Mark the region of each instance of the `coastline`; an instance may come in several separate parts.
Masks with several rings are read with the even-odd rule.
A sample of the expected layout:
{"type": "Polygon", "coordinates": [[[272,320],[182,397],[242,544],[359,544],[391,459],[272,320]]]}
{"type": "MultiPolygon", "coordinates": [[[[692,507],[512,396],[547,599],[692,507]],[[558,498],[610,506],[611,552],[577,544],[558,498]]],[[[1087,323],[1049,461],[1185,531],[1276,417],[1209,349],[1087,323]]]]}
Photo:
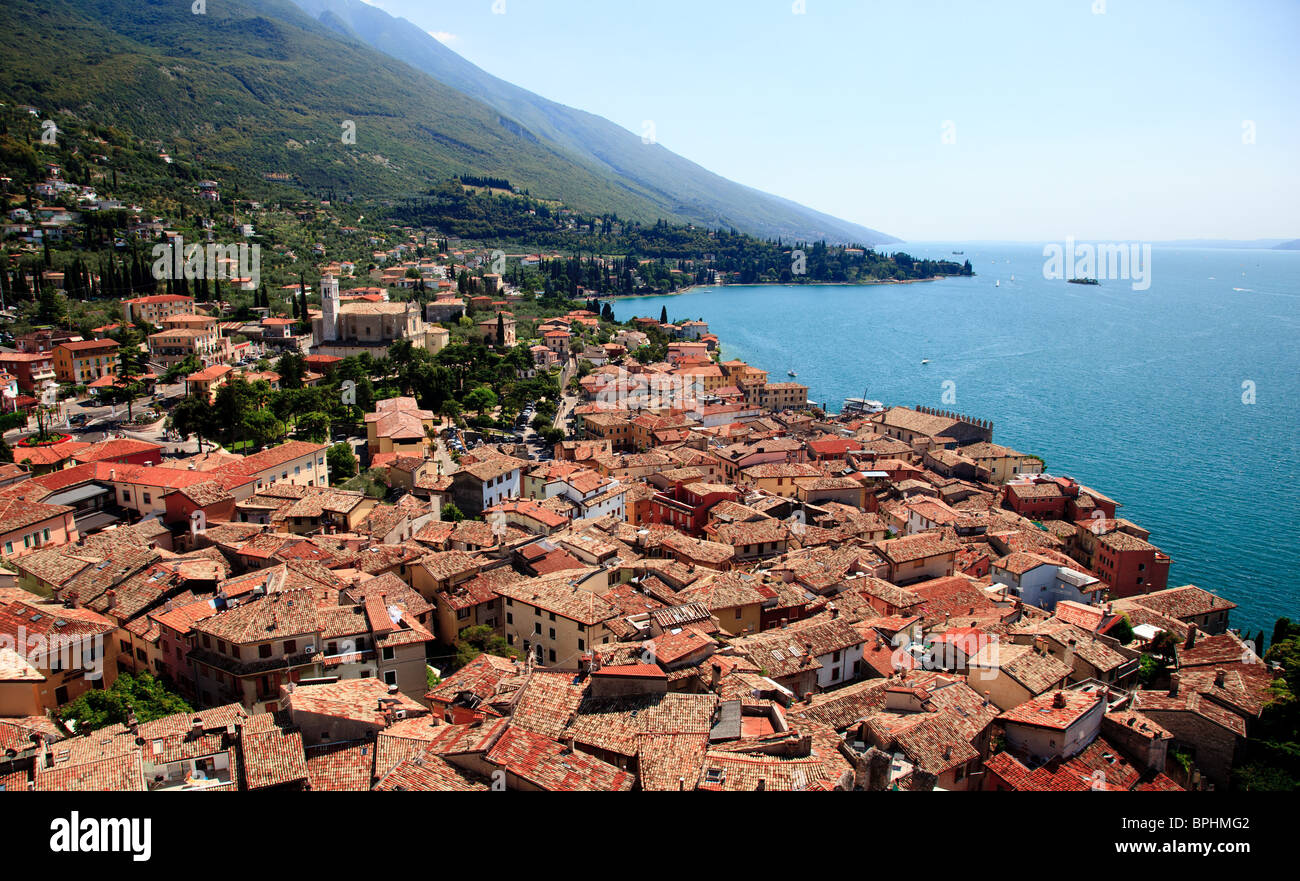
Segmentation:
{"type": "Polygon", "coordinates": [[[887,285],[903,285],[934,282],[949,278],[960,278],[969,276],[936,276],[931,278],[898,280],[892,279],[857,282],[758,282],[746,284],[712,284],[694,285],[674,291],[639,294],[605,294],[597,296],[596,300],[618,300],[682,295],[697,290],[710,289],[714,290],[728,288],[751,287],[865,287],[887,285]]]}

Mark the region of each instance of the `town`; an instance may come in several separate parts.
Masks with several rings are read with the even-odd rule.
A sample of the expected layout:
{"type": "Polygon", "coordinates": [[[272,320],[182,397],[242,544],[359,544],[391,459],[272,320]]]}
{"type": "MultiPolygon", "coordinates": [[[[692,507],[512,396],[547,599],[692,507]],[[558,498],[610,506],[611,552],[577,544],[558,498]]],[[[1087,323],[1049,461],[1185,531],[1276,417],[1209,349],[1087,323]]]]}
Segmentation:
{"type": "MultiPolygon", "coordinates": [[[[7,747],[0,775],[4,789],[619,790],[1169,790],[1226,787],[1281,673],[1229,626],[1233,603],[1202,587],[1169,584],[1172,562],[1105,492],[1046,470],[1040,458],[995,443],[992,421],[934,409],[854,401],[836,416],[808,404],[806,387],[722,354],[705,321],[639,317],[621,326],[591,308],[523,321],[524,295],[483,272],[462,297],[445,278],[424,309],[386,297],[414,265],[401,264],[349,292],[326,265],[308,322],[219,323],[208,306],[176,293],[123,300],[121,322],[159,326],[141,350],[152,383],[173,364],[197,358],[201,368],[182,377],[183,399],[219,411],[235,386],[277,391],[286,377],[249,363],[270,353],[299,372],[295,388],[360,399],[338,372],[364,356],[397,374],[413,348],[435,357],[449,348],[450,324],[476,337],[481,352],[516,352],[515,378],[549,377],[557,398],[529,401],[508,429],[469,428],[453,404],[436,413],[404,393],[367,401],[358,475],[349,445],[292,439],[244,455],[176,430],[146,441],[147,427],[88,443],[70,433],[16,443],[0,477],[0,545],[11,585],[0,590],[0,731],[7,747]],[[67,711],[120,685],[126,716],[85,731],[67,711]],[[159,689],[182,710],[140,717],[159,689]]],[[[122,382],[116,341],[43,330],[26,335],[0,361],[34,405],[59,381],[95,388],[122,382]]]]}
{"type": "MultiPolygon", "coordinates": [[[[119,186],[100,159],[162,178],[189,159],[71,129],[52,158],[0,180],[8,200],[0,291],[0,783],[4,791],[313,790],[823,790],[1210,791],[1267,782],[1284,710],[1300,629],[1284,618],[1270,635],[1238,632],[1222,585],[1178,584],[1174,561],[1101,489],[998,441],[993,415],[853,398],[835,413],[809,399],[809,387],[728,355],[704,316],[615,316],[610,297],[769,277],[729,249],[760,247],[723,231],[675,230],[718,251],[680,258],[490,242],[388,217],[326,198],[252,199],[196,172],[170,208],[99,193],[119,186]]],[[[759,243],[781,260],[806,258],[818,276],[916,280],[965,268],[852,248],[759,243]]],[[[469,181],[446,187],[512,220],[546,216],[556,235],[619,235],[622,223],[547,207],[494,181],[490,197],[469,181]]],[[[19,107],[0,114],[8,125],[36,126],[39,110],[19,107]]]]}

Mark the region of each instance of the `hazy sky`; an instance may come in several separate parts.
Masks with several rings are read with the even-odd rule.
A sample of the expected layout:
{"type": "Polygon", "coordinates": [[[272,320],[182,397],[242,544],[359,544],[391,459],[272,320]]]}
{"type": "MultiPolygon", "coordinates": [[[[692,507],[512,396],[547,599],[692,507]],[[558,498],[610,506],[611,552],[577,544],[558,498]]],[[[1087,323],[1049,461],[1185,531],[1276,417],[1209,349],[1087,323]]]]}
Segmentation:
{"type": "Polygon", "coordinates": [[[393,14],[407,18],[492,74],[559,102],[599,114],[639,134],[651,120],[659,143],[721,175],[906,239],[1128,240],[1300,237],[1300,1],[1112,0],[498,0],[367,0],[393,14]]]}

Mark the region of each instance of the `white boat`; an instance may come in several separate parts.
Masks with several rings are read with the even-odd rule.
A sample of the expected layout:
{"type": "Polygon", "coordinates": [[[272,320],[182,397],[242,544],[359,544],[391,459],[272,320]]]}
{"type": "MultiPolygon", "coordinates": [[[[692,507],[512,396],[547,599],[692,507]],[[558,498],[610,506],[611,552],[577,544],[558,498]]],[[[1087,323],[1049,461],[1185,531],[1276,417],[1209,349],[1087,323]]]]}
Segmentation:
{"type": "Polygon", "coordinates": [[[1010,281],[1014,282],[1015,278],[1013,273],[1010,277],[1010,281]]]}
{"type": "Polygon", "coordinates": [[[1000,287],[1000,280],[996,281],[995,282],[995,287],[1000,287]]]}
{"type": "Polygon", "coordinates": [[[930,363],[930,359],[923,359],[921,363],[923,364],[921,365],[926,365],[930,363]]]}
{"type": "Polygon", "coordinates": [[[798,374],[793,370],[789,370],[791,371],[788,371],[788,376],[793,377],[797,377],[798,374]]]}

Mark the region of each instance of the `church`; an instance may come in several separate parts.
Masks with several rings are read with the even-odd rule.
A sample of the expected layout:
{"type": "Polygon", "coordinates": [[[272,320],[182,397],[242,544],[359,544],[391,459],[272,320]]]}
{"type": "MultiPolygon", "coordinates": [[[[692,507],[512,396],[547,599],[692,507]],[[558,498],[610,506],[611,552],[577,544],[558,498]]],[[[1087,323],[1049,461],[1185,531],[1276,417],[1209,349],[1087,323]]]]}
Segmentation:
{"type": "Polygon", "coordinates": [[[450,333],[445,328],[425,323],[418,302],[371,302],[363,300],[341,304],[338,281],[332,274],[325,274],[321,280],[322,315],[313,322],[313,354],[340,357],[369,353],[374,357],[383,357],[393,342],[406,339],[434,354],[449,344],[450,333]]]}

